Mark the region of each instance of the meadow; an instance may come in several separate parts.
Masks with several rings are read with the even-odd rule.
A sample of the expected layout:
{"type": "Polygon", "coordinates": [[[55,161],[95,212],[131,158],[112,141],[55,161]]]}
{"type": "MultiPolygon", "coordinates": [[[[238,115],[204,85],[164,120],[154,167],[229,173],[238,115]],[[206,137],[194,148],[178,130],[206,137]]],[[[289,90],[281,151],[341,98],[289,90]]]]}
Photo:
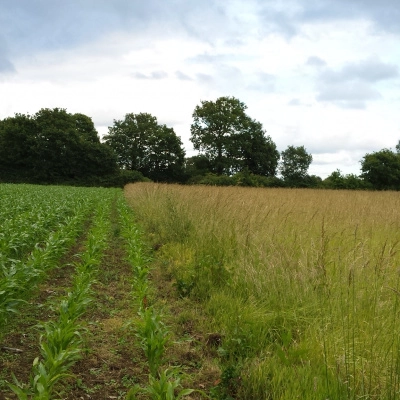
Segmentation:
{"type": "Polygon", "coordinates": [[[0,184],[0,399],[76,399],[80,398],[153,399],[267,399],[400,399],[399,283],[400,198],[397,192],[376,192],[193,186],[137,183],[116,189],[0,184]]]}
{"type": "Polygon", "coordinates": [[[329,191],[320,190],[196,187],[150,184],[135,184],[125,187],[126,196],[157,255],[165,279],[171,281],[177,296],[185,300],[176,321],[183,326],[191,321],[198,321],[196,330],[208,335],[208,342],[222,374],[211,391],[216,398],[267,399],[395,399],[400,397],[399,370],[399,301],[400,291],[399,280],[400,198],[397,192],[329,191]]]}

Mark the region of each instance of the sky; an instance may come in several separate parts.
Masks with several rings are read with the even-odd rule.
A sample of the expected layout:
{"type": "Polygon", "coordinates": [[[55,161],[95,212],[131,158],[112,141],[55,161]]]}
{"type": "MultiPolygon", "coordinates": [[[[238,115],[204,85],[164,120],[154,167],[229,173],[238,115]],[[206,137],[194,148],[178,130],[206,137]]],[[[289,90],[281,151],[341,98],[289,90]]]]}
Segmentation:
{"type": "Polygon", "coordinates": [[[107,134],[114,121],[123,119],[127,113],[147,112],[157,117],[158,122],[173,128],[182,141],[188,157],[196,154],[189,139],[193,110],[204,100],[213,101],[222,96],[234,96],[247,105],[247,115],[261,123],[281,152],[289,146],[304,146],[314,158],[308,172],[325,178],[338,168],[344,174],[359,174],[363,155],[386,148],[394,149],[400,138],[400,0],[125,0],[0,0],[0,120],[18,113],[33,114],[43,108],[64,108],[71,113],[83,113],[92,118],[100,136],[107,134]]]}

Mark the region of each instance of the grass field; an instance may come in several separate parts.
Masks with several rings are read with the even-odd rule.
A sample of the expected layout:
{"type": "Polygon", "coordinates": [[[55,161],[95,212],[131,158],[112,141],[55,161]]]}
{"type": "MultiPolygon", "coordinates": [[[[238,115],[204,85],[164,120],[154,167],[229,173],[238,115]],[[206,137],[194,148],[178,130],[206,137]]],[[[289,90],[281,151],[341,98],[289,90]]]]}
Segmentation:
{"type": "Polygon", "coordinates": [[[400,196],[394,192],[372,192],[196,187],[139,184],[126,187],[126,196],[162,260],[165,274],[174,281],[177,294],[189,301],[185,308],[182,322],[199,319],[194,312],[200,308],[203,317],[199,330],[214,340],[215,354],[221,373],[218,387],[213,390],[222,398],[259,399],[399,399],[399,292],[400,196]]]}
{"type": "Polygon", "coordinates": [[[400,275],[400,198],[397,192],[366,192],[187,186],[136,183],[122,190],[23,185],[0,185],[0,399],[200,399],[400,399],[399,317],[400,275]]]}

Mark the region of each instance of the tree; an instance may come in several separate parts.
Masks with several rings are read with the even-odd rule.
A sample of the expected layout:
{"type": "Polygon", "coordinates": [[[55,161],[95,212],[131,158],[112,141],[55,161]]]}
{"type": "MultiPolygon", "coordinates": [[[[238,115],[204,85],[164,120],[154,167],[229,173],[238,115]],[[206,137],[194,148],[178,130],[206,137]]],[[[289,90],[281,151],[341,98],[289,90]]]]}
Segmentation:
{"type": "Polygon", "coordinates": [[[109,128],[109,134],[104,137],[105,141],[115,152],[119,166],[124,169],[140,171],[144,176],[157,181],[178,181],[182,178],[185,152],[182,147],[182,143],[180,139],[175,133],[173,129],[166,126],[158,124],[156,117],[146,113],[135,114],[131,113],[126,115],[123,120],[114,120],[113,126],[109,128]]]}
{"type": "Polygon", "coordinates": [[[37,131],[36,121],[31,116],[22,114],[17,114],[13,117],[10,117],[0,121],[0,164],[5,167],[22,170],[30,170],[33,164],[32,153],[32,149],[37,131]]]}
{"type": "Polygon", "coordinates": [[[351,190],[366,189],[370,188],[369,184],[365,180],[358,176],[354,174],[349,174],[343,175],[341,171],[338,169],[331,173],[323,182],[323,187],[330,189],[346,189],[351,190]]]}
{"type": "Polygon", "coordinates": [[[234,97],[221,97],[214,101],[202,101],[200,106],[196,106],[193,115],[193,122],[191,126],[191,140],[195,150],[199,150],[201,154],[207,157],[212,167],[213,172],[219,175],[225,174],[229,175],[247,169],[252,173],[269,176],[274,176],[279,156],[276,147],[269,136],[267,138],[260,123],[251,119],[246,113],[247,106],[234,97]]]}
{"type": "Polygon", "coordinates": [[[254,120],[247,120],[246,128],[235,138],[236,149],[239,149],[238,156],[233,158],[237,160],[238,167],[238,171],[247,171],[255,175],[268,176],[270,177],[275,176],[280,155],[275,145],[270,136],[266,136],[261,123],[254,120]]]}
{"type": "Polygon", "coordinates": [[[56,109],[42,109],[33,116],[17,114],[12,118],[8,118],[0,122],[0,163],[22,179],[31,180],[39,182],[54,183],[76,180],[86,180],[116,172],[117,168],[116,160],[113,151],[107,146],[101,143],[91,119],[83,114],[70,114],[64,109],[54,108],[56,109]]]}
{"type": "Polygon", "coordinates": [[[54,108],[56,109],[42,109],[34,115],[38,128],[35,144],[35,168],[39,176],[49,180],[72,179],[80,179],[92,176],[108,174],[116,171],[116,159],[111,149],[101,143],[91,118],[81,114],[70,114],[64,109],[54,108]]]}
{"type": "Polygon", "coordinates": [[[377,152],[366,154],[361,161],[362,177],[376,189],[381,190],[385,189],[398,190],[400,189],[400,152],[395,153],[388,149],[384,149],[377,152]]]}
{"type": "Polygon", "coordinates": [[[295,186],[301,186],[307,176],[308,169],[312,161],[312,155],[307,152],[304,146],[289,146],[286,150],[281,153],[282,160],[280,166],[280,171],[285,183],[295,186]]]}
{"type": "Polygon", "coordinates": [[[185,176],[186,180],[190,183],[194,183],[198,181],[207,174],[212,173],[212,167],[209,159],[204,155],[197,155],[185,159],[185,176]]]}

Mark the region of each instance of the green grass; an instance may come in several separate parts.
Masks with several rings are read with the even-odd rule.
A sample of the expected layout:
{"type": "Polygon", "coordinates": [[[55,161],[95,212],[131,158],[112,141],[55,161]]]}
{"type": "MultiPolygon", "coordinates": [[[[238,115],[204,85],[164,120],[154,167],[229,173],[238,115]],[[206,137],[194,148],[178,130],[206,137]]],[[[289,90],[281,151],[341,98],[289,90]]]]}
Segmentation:
{"type": "Polygon", "coordinates": [[[306,190],[187,187],[151,184],[136,184],[126,187],[126,195],[154,248],[159,248],[159,256],[175,284],[177,297],[187,296],[195,304],[200,304],[209,321],[203,328],[207,332],[216,332],[222,337],[217,349],[221,372],[220,382],[214,392],[215,398],[266,399],[393,399],[400,398],[399,371],[399,285],[400,199],[396,192],[365,192],[306,190]]]}

